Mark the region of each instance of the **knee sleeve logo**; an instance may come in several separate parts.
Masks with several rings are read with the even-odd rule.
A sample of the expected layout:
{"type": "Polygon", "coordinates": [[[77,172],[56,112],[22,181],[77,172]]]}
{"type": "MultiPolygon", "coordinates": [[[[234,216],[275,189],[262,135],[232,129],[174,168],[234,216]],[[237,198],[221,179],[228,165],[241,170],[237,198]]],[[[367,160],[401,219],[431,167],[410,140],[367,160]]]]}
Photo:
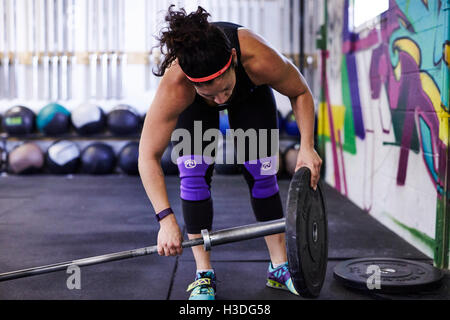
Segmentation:
{"type": "Polygon", "coordinates": [[[265,161],[267,162],[263,162],[261,165],[261,171],[267,171],[271,169],[272,167],[272,162],[270,161],[265,161]]]}
{"type": "Polygon", "coordinates": [[[195,160],[191,159],[189,159],[184,162],[185,168],[190,169],[195,168],[197,164],[195,160]]]}
{"type": "Polygon", "coordinates": [[[278,167],[278,160],[276,157],[272,157],[267,159],[267,157],[265,160],[261,160],[260,175],[265,176],[270,175],[274,175],[277,173],[278,167]]]}

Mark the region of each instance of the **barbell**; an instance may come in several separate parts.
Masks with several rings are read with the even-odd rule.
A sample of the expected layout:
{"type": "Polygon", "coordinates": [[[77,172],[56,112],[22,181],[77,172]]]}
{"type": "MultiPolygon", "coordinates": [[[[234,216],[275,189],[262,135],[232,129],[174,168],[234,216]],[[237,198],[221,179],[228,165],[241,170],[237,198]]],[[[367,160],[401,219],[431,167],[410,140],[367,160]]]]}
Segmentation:
{"type": "MultiPolygon", "coordinates": [[[[287,203],[286,218],[225,229],[211,232],[202,229],[202,237],[188,240],[182,242],[182,248],[204,245],[205,250],[210,250],[213,246],[257,238],[285,232],[289,270],[294,286],[300,295],[307,297],[318,297],[326,275],[328,250],[327,223],[326,207],[320,183],[315,191],[310,186],[311,171],[304,166],[294,174],[289,186],[287,203]]],[[[0,274],[0,282],[10,280],[64,270],[71,266],[76,266],[80,267],[127,259],[157,253],[157,245],[146,247],[52,264],[7,272],[0,274]]]]}

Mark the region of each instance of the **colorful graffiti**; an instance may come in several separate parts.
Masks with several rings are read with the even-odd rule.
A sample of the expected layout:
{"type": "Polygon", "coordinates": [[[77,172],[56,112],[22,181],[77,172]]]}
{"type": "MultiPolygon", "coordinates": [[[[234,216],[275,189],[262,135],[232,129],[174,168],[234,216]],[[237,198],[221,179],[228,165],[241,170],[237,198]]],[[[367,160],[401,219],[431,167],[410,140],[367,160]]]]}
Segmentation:
{"type": "MultiPolygon", "coordinates": [[[[443,196],[444,188],[443,183],[446,171],[446,150],[448,143],[448,121],[440,121],[439,117],[445,120],[448,108],[441,101],[440,89],[437,83],[442,83],[440,77],[441,73],[430,74],[433,70],[431,64],[438,67],[442,63],[443,51],[440,57],[436,57],[437,46],[443,44],[438,42],[437,33],[442,33],[442,29],[434,29],[432,37],[424,36],[422,32],[416,32],[414,28],[421,29],[427,27],[418,23],[412,25],[401,9],[392,1],[390,10],[381,17],[381,33],[382,43],[373,50],[370,68],[370,84],[372,91],[372,98],[379,99],[381,86],[384,85],[389,99],[389,104],[391,111],[396,143],[401,149],[398,167],[397,184],[401,186],[405,183],[409,152],[421,148],[424,161],[430,176],[437,189],[439,196],[443,196]]],[[[433,11],[433,21],[439,20],[440,1],[424,2],[415,1],[413,5],[422,4],[427,9],[433,11]]],[[[417,7],[415,11],[409,8],[407,12],[420,12],[417,7]]]]}
{"type": "MultiPolygon", "coordinates": [[[[329,35],[325,32],[323,36],[327,41],[317,42],[322,51],[321,94],[319,109],[319,140],[323,156],[329,159],[332,183],[343,194],[348,195],[349,188],[343,153],[358,156],[358,140],[366,144],[373,144],[375,130],[379,130],[386,136],[392,134],[394,141],[383,141],[383,148],[399,148],[399,155],[396,165],[396,185],[401,188],[406,183],[411,152],[420,154],[429,179],[435,187],[437,202],[436,210],[438,222],[440,215],[448,215],[447,208],[449,200],[448,185],[449,107],[449,50],[450,42],[448,33],[450,1],[435,0],[431,1],[390,0],[389,9],[379,17],[379,22],[371,29],[356,33],[349,30],[349,0],[342,2],[329,0],[326,16],[329,35]],[[374,101],[380,102],[383,97],[386,101],[390,116],[379,117],[391,119],[389,125],[382,121],[381,129],[375,126],[374,101]],[[334,84],[333,88],[329,88],[330,76],[334,84]],[[339,14],[336,10],[340,12],[343,22],[336,18],[339,14]],[[330,149],[324,148],[328,141],[330,149]],[[338,25],[342,30],[334,29],[338,25]]],[[[362,204],[369,213],[372,208],[372,201],[362,204]]],[[[442,232],[436,224],[436,242],[442,232]]],[[[364,170],[374,165],[365,162],[364,170]]],[[[444,231],[449,227],[442,226],[444,231]]]]}

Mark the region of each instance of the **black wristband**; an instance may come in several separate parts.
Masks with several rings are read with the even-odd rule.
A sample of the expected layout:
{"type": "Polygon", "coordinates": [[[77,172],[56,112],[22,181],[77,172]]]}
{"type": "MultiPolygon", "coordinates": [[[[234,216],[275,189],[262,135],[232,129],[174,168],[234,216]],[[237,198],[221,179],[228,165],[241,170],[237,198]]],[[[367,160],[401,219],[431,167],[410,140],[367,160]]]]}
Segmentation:
{"type": "Polygon", "coordinates": [[[159,223],[163,218],[164,218],[170,214],[173,214],[173,210],[169,207],[169,208],[163,210],[156,214],[156,218],[159,223]]]}

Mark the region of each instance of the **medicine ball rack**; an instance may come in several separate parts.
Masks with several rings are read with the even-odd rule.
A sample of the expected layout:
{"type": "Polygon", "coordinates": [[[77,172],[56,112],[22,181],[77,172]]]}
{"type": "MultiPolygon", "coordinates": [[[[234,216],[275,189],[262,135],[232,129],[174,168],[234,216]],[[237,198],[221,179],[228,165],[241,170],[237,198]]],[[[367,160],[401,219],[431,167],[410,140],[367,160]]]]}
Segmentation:
{"type": "Polygon", "coordinates": [[[109,133],[100,134],[85,136],[76,134],[75,132],[66,134],[58,135],[53,136],[40,133],[35,133],[24,135],[10,135],[5,132],[0,132],[0,174],[6,172],[7,172],[7,161],[8,147],[7,149],[8,142],[15,142],[38,141],[42,141],[55,142],[59,140],[67,140],[74,141],[72,140],[85,141],[99,142],[108,141],[139,141],[140,135],[132,134],[134,135],[126,135],[120,136],[109,133]]]}
{"type": "MultiPolygon", "coordinates": [[[[86,135],[80,135],[73,130],[69,133],[60,135],[47,135],[39,132],[23,135],[10,135],[5,132],[0,132],[0,174],[6,172],[7,172],[7,164],[8,142],[42,141],[45,142],[55,142],[59,140],[103,142],[110,141],[108,142],[127,141],[131,142],[140,140],[140,134],[124,135],[116,135],[106,131],[102,134],[86,135]]],[[[282,133],[279,138],[280,151],[283,156],[285,151],[288,147],[294,143],[299,141],[299,137],[291,136],[282,133]]],[[[278,175],[279,179],[285,176],[282,172],[278,175]]]]}

